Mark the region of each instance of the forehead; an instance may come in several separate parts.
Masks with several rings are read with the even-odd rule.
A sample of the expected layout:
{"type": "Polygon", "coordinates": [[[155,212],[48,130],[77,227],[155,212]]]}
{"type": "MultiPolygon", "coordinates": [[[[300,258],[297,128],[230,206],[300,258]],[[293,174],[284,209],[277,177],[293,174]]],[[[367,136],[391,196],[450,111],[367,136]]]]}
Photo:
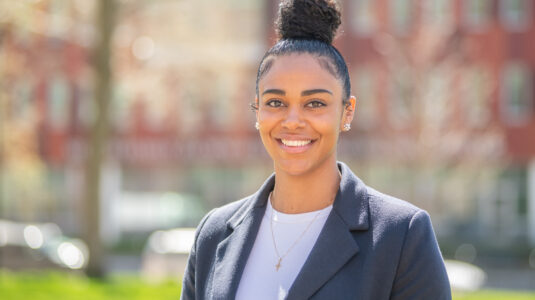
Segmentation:
{"type": "Polygon", "coordinates": [[[274,57],[270,68],[259,82],[259,89],[276,88],[327,88],[336,92],[341,91],[341,83],[331,72],[328,60],[325,58],[314,56],[310,54],[304,53],[302,54],[293,54],[278,56],[274,57]]]}

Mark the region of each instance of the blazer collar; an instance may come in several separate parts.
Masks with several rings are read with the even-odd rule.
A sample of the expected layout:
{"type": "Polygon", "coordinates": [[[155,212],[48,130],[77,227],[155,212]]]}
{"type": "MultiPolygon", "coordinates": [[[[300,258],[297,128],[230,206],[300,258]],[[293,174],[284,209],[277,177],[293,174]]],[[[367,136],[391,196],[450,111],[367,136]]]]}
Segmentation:
{"type": "Polygon", "coordinates": [[[270,193],[273,189],[275,184],[275,174],[272,174],[263,184],[257,192],[249,197],[244,205],[230,218],[227,222],[227,226],[231,229],[235,229],[254,208],[263,207],[265,208],[270,193]]]}
{"type": "Polygon", "coordinates": [[[367,230],[369,226],[368,198],[365,185],[352,172],[344,163],[339,162],[338,166],[342,175],[341,183],[334,202],[332,210],[313,248],[291,287],[286,299],[308,299],[332,277],[353,257],[359,252],[359,247],[351,231],[367,230]]]}
{"type": "MultiPolygon", "coordinates": [[[[369,228],[368,203],[366,186],[351,170],[344,162],[337,162],[337,164],[342,176],[340,184],[340,188],[333,204],[333,209],[336,211],[351,230],[365,230],[369,228]]],[[[239,225],[242,221],[254,207],[265,207],[269,194],[273,190],[275,183],[275,174],[272,174],[264,183],[258,191],[250,197],[249,201],[238,210],[227,222],[228,227],[232,229],[239,225]]]]}
{"type": "MultiPolygon", "coordinates": [[[[339,189],[335,198],[332,210],[310,254],[288,293],[288,299],[303,299],[311,296],[358,252],[359,248],[351,232],[357,230],[367,230],[369,226],[368,199],[365,185],[344,163],[338,162],[338,166],[342,176],[339,189]]],[[[230,235],[218,244],[213,278],[215,282],[212,288],[212,295],[214,299],[227,299],[234,298],[246,263],[255,240],[264,214],[268,197],[275,184],[275,176],[271,175],[257,192],[248,198],[244,204],[227,222],[227,226],[231,231],[230,235]]]]}
{"type": "Polygon", "coordinates": [[[269,194],[273,189],[275,181],[275,176],[271,175],[257,192],[245,200],[243,204],[226,223],[231,233],[217,245],[212,284],[211,299],[234,299],[237,291],[240,280],[248,258],[254,244],[266,207],[266,205],[269,194]]]}
{"type": "Polygon", "coordinates": [[[367,190],[365,185],[351,170],[347,165],[341,162],[338,162],[338,166],[342,175],[339,190],[334,201],[333,208],[347,225],[350,230],[367,230],[369,227],[369,215],[367,194],[367,190]]]}

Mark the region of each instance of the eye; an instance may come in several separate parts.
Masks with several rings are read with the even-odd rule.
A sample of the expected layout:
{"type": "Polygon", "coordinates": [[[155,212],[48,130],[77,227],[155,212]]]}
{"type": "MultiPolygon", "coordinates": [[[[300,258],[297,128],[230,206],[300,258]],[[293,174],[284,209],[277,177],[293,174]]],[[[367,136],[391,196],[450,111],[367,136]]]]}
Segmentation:
{"type": "Polygon", "coordinates": [[[313,108],[317,108],[326,106],[326,104],[318,100],[314,100],[309,102],[306,104],[306,107],[313,108]]]}
{"type": "Polygon", "coordinates": [[[283,105],[282,101],[281,101],[277,99],[272,99],[266,102],[266,104],[267,106],[272,107],[278,107],[283,106],[283,105]]]}

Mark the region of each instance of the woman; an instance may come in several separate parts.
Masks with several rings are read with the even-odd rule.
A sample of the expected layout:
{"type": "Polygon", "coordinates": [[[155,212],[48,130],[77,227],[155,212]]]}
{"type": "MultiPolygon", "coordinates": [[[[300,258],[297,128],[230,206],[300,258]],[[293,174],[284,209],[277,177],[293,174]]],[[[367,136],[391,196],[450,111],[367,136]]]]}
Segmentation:
{"type": "Polygon", "coordinates": [[[451,299],[448,279],[428,214],[407,202],[384,195],[368,187],[354,175],[346,165],[336,160],[336,150],[340,131],[349,131],[355,108],[355,98],[351,96],[347,67],[341,54],[330,44],[340,23],[340,12],[333,0],[294,0],[281,3],[277,24],[280,40],[265,55],[258,70],[255,109],[257,120],[256,127],[267,151],[273,160],[275,172],[255,194],[211,211],[198,226],[195,243],[190,254],[182,289],[182,299],[451,299]]]}

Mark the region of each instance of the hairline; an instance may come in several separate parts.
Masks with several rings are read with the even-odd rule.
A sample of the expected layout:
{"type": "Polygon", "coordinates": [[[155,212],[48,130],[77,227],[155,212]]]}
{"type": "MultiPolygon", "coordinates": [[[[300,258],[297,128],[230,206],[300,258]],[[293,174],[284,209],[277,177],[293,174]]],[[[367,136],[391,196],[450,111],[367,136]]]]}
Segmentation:
{"type": "MultiPolygon", "coordinates": [[[[327,71],[338,80],[342,81],[344,79],[339,76],[335,70],[334,64],[331,57],[323,54],[315,53],[310,51],[304,50],[296,50],[291,52],[283,53],[271,53],[267,52],[260,65],[258,75],[256,87],[256,97],[260,97],[259,92],[259,84],[261,79],[269,72],[272,67],[274,63],[276,58],[281,57],[295,55],[300,55],[307,54],[311,56],[317,60],[321,67],[327,71]],[[264,68],[261,67],[264,66],[264,68]]],[[[347,104],[350,96],[345,99],[346,94],[342,91],[342,103],[347,104]]],[[[341,81],[342,90],[344,90],[343,86],[345,85],[341,81]]]]}

